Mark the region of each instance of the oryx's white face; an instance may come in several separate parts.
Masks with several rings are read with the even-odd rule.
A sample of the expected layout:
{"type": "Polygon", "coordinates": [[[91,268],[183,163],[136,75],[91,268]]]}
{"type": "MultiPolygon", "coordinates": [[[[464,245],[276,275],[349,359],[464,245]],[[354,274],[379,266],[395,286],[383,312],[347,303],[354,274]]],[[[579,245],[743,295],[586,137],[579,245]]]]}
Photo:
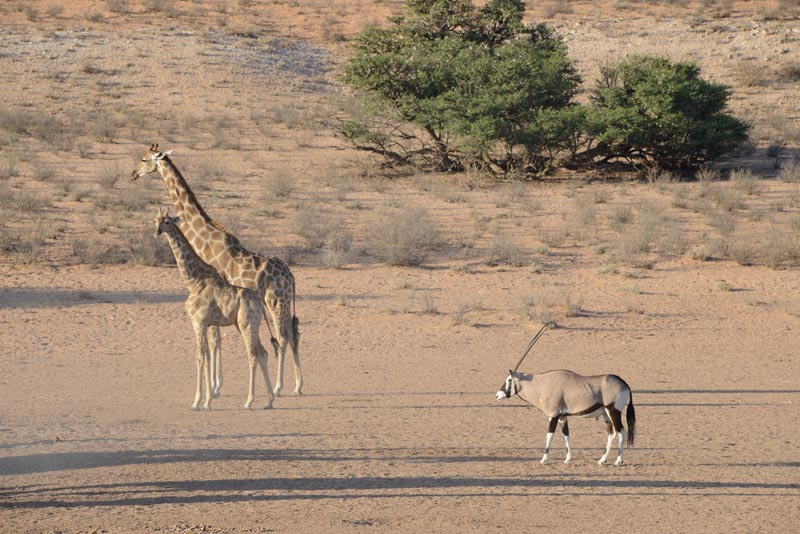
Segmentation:
{"type": "Polygon", "coordinates": [[[497,392],[496,396],[496,400],[502,400],[516,395],[519,390],[517,380],[511,372],[506,379],[501,389],[497,392]]]}

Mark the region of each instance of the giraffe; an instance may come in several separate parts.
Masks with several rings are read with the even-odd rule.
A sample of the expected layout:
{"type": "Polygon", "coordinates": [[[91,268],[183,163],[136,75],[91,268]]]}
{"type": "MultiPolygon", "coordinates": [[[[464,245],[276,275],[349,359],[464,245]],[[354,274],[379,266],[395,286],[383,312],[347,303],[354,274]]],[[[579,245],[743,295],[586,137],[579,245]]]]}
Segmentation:
{"type": "Polygon", "coordinates": [[[262,318],[266,321],[266,313],[260,295],[254,290],[235,286],[228,283],[214,269],[199,258],[179,228],[179,218],[168,216],[168,210],[162,211],[160,206],[155,221],[155,237],[165,234],[175,257],[183,282],[189,290],[189,295],[185,303],[185,308],[195,331],[197,344],[196,349],[197,377],[195,398],[191,409],[198,410],[202,396],[201,385],[205,376],[205,398],[204,409],[209,409],[212,397],[208,329],[212,325],[217,327],[235,325],[244,341],[249,361],[249,380],[248,397],[244,407],[250,409],[254,399],[256,364],[260,366],[267,387],[268,401],[265,408],[272,408],[273,394],[268,373],[267,354],[259,338],[259,329],[262,318]]]}
{"type": "Polygon", "coordinates": [[[303,383],[299,354],[299,322],[295,314],[295,279],[288,266],[277,257],[267,258],[248,250],[231,231],[212,219],[204,210],[186,181],[170,159],[171,151],[166,152],[158,151],[158,144],[153,144],[135,167],[130,177],[131,181],[151,173],[158,172],[166,184],[181,221],[181,228],[186,238],[201,259],[213,267],[231,284],[257,290],[263,299],[276,327],[276,339],[272,340],[278,358],[277,375],[274,393],[279,396],[283,386],[283,371],[287,344],[292,348],[295,379],[295,394],[300,396],[303,383]]]}

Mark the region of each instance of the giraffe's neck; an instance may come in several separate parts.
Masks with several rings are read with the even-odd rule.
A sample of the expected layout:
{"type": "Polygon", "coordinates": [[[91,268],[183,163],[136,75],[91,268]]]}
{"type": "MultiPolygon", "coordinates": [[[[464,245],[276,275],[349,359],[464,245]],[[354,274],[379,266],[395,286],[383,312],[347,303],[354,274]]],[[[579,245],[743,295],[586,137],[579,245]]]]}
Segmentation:
{"type": "Polygon", "coordinates": [[[180,217],[186,226],[190,227],[193,226],[195,220],[201,220],[204,225],[214,226],[214,222],[206,213],[198,201],[190,187],[176,167],[167,157],[158,161],[158,169],[170,192],[171,197],[180,217]]]}
{"type": "MultiPolygon", "coordinates": [[[[181,224],[185,237],[195,250],[203,254],[205,241],[209,235],[225,234],[225,246],[232,245],[245,250],[235,235],[225,227],[212,219],[204,210],[186,181],[168,157],[158,161],[158,169],[168,188],[172,199],[181,220],[181,224]]],[[[203,257],[207,262],[211,262],[212,258],[208,257],[203,257]]]]}
{"type": "Polygon", "coordinates": [[[200,259],[195,252],[178,227],[172,224],[167,224],[165,232],[174,255],[183,280],[186,286],[190,287],[199,281],[213,278],[218,276],[215,270],[200,259]]]}

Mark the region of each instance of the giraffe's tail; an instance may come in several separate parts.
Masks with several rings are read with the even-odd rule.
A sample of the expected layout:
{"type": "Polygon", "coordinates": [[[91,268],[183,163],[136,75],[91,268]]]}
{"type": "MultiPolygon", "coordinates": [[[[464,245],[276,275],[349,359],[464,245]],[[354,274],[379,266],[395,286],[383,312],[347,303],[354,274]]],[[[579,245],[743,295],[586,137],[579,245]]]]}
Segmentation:
{"type": "Polygon", "coordinates": [[[279,353],[279,345],[277,340],[274,336],[271,329],[266,311],[266,306],[262,303],[262,313],[270,335],[270,341],[276,353],[276,358],[279,353]]]}
{"type": "Polygon", "coordinates": [[[300,334],[299,329],[299,320],[296,314],[296,284],[293,275],[292,277],[292,334],[294,342],[295,347],[299,347],[299,338],[300,334]]]}

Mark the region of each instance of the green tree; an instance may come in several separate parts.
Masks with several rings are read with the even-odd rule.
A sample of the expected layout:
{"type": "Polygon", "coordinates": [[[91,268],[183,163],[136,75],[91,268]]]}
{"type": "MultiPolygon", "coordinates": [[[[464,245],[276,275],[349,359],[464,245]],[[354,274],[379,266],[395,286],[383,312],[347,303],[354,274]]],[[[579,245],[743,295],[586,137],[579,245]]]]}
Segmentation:
{"type": "Polygon", "coordinates": [[[524,5],[520,0],[490,0],[482,9],[476,9],[469,0],[407,0],[404,15],[390,19],[391,27],[387,29],[368,28],[355,39],[352,53],[345,66],[344,81],[352,87],[363,91],[391,117],[415,125],[420,135],[399,129],[395,123],[368,121],[343,121],[339,132],[362,148],[379,152],[396,161],[424,160],[440,169],[462,169],[467,162],[499,171],[544,172],[551,164],[555,154],[570,142],[562,136],[540,136],[540,130],[562,110],[567,110],[581,80],[568,57],[565,45],[545,26],[526,27],[522,20],[524,5]],[[410,141],[417,142],[417,150],[406,149],[410,141]],[[558,137],[559,147],[552,146],[553,137],[558,137]]]}
{"type": "Polygon", "coordinates": [[[684,62],[674,63],[662,57],[633,56],[616,64],[604,67],[592,95],[593,105],[589,114],[587,132],[599,143],[590,153],[606,160],[622,159],[638,165],[668,168],[692,168],[730,153],[748,138],[749,125],[725,112],[731,91],[728,86],[707,82],[699,77],[700,69],[696,64],[684,62]]]}

